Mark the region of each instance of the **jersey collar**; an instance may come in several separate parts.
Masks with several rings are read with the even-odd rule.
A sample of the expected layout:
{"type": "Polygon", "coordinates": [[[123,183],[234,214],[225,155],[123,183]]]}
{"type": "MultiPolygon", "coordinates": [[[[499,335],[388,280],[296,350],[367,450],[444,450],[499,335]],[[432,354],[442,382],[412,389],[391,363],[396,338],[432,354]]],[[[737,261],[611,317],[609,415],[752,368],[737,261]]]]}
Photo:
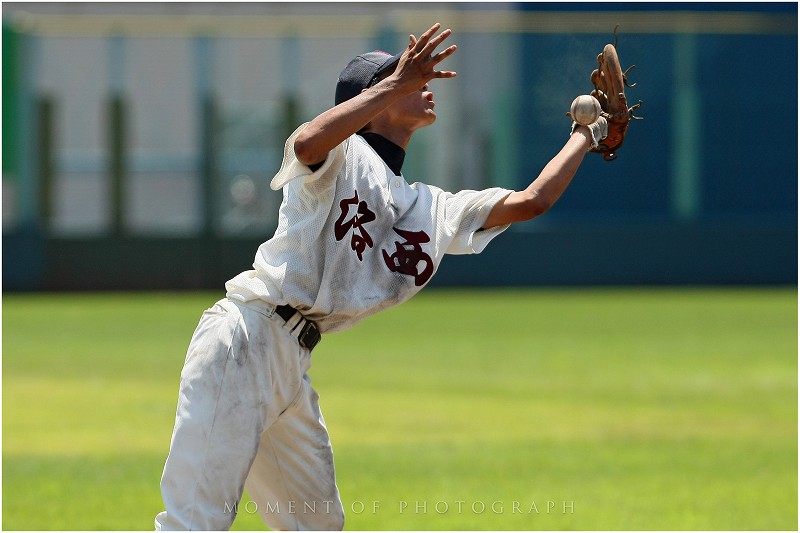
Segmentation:
{"type": "Polygon", "coordinates": [[[405,155],[405,151],[399,146],[380,135],[376,133],[367,131],[359,134],[375,151],[392,171],[396,175],[401,175],[401,171],[405,155]]]}

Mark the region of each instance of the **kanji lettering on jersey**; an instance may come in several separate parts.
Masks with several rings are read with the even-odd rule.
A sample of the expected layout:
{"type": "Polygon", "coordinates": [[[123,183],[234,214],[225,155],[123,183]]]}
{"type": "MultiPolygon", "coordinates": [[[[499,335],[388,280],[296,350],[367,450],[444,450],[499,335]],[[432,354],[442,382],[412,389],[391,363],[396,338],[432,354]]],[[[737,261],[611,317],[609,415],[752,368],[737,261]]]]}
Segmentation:
{"type": "Polygon", "coordinates": [[[414,277],[416,286],[420,286],[426,283],[434,273],[434,263],[431,257],[423,251],[421,244],[430,242],[430,237],[423,231],[409,231],[394,228],[392,229],[406,241],[402,242],[395,241],[396,250],[391,256],[386,250],[382,250],[383,257],[387,266],[391,271],[414,277]]]}
{"type": "Polygon", "coordinates": [[[368,223],[376,219],[376,214],[369,209],[365,201],[359,201],[358,193],[354,190],[354,197],[340,200],[340,204],[341,213],[334,226],[334,232],[336,240],[341,241],[352,229],[351,247],[356,253],[359,260],[363,261],[363,254],[367,247],[372,248],[374,242],[364,226],[368,223]],[[348,219],[351,209],[355,209],[355,213],[348,219]]]}

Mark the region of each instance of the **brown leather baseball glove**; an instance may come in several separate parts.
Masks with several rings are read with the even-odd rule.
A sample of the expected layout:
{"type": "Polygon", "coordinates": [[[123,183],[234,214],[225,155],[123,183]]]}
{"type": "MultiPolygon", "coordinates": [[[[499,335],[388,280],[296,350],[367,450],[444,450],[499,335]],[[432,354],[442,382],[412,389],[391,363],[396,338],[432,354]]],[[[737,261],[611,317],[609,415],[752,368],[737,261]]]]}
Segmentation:
{"type": "Polygon", "coordinates": [[[627,132],[628,126],[631,120],[637,120],[642,118],[633,115],[633,111],[642,105],[642,101],[628,108],[625,87],[634,87],[628,82],[627,75],[634,65],[623,71],[616,50],[617,34],[614,28],[615,44],[606,44],[602,52],[597,56],[598,68],[593,71],[590,79],[595,88],[591,93],[599,102],[603,111],[602,115],[608,120],[608,132],[606,138],[595,147],[591,147],[590,151],[603,154],[603,158],[607,161],[611,161],[617,158],[616,153],[622,145],[627,132]]]}

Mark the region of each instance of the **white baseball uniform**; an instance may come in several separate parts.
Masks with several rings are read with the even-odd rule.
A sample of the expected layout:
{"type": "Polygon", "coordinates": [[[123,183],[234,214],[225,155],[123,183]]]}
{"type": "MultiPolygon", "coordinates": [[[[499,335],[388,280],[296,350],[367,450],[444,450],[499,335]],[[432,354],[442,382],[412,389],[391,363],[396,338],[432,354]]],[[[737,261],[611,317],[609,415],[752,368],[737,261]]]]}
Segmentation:
{"type": "Polygon", "coordinates": [[[267,525],[274,529],[343,529],[344,514],[335,480],[332,449],[315,391],[310,384],[311,353],[298,342],[297,331],[306,320],[313,321],[323,334],[347,329],[370,315],[409,299],[429,282],[445,254],[478,253],[507,226],[480,230],[493,206],[512,191],[500,188],[452,193],[421,183],[408,184],[401,175],[396,175],[360,135],[353,135],[332,151],[322,166],[313,171],[298,161],[292,147],[304,124],[288,139],[281,168],[270,184],[274,190],[284,189],[276,235],[259,247],[253,267],[227,282],[227,297],[205,312],[191,341],[183,370],[174,432],[162,479],[162,492],[166,510],[156,517],[156,529],[228,529],[244,487],[267,525]],[[277,314],[276,307],[286,303],[300,312],[286,321],[277,314]]]}

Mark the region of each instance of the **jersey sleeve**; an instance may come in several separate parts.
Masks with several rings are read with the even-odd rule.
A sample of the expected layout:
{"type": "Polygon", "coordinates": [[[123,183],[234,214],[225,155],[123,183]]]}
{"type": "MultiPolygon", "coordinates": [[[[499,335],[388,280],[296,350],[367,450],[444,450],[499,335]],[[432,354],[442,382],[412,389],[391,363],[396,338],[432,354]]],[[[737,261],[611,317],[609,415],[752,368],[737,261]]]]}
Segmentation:
{"type": "Polygon", "coordinates": [[[278,172],[271,181],[270,185],[271,189],[276,191],[282,189],[288,182],[301,178],[307,183],[324,178],[335,178],[345,161],[345,145],[349,141],[345,141],[333,149],[320,167],[313,172],[309,167],[298,160],[294,151],[294,141],[300,133],[309,123],[305,123],[297,128],[287,140],[285,144],[282,165],[278,172]]]}
{"type": "Polygon", "coordinates": [[[480,191],[466,190],[454,194],[446,193],[444,217],[446,225],[453,230],[454,234],[452,240],[446,249],[445,254],[474,254],[482,252],[492,239],[507,229],[511,224],[481,229],[493,207],[501,200],[511,193],[511,190],[496,187],[480,191]]]}

